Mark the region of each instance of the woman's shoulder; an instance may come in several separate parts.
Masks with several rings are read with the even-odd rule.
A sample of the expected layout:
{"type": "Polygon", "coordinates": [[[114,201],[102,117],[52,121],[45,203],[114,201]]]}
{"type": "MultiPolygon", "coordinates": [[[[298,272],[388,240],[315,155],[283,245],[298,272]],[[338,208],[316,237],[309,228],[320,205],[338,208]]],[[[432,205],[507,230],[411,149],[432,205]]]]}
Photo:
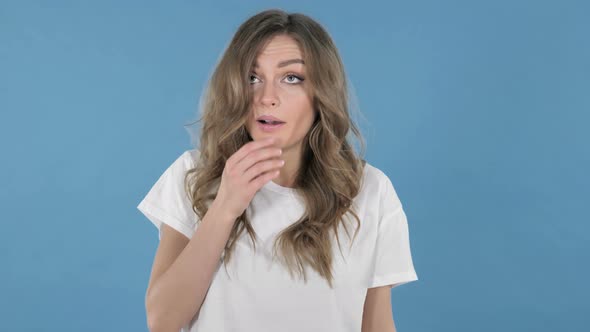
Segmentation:
{"type": "Polygon", "coordinates": [[[184,168],[188,169],[196,167],[198,160],[200,156],[200,150],[196,148],[192,148],[190,149],[184,150],[180,156],[178,157],[177,161],[181,163],[184,168]]]}
{"type": "Polygon", "coordinates": [[[388,181],[389,178],[382,170],[365,160],[363,171],[363,183],[367,185],[368,188],[376,189],[382,187],[384,182],[388,181]]]}
{"type": "Polygon", "coordinates": [[[363,171],[363,178],[361,187],[361,191],[366,195],[376,197],[390,196],[393,195],[395,199],[397,199],[397,195],[391,179],[384,171],[377,167],[365,161],[365,165],[363,171]]]}

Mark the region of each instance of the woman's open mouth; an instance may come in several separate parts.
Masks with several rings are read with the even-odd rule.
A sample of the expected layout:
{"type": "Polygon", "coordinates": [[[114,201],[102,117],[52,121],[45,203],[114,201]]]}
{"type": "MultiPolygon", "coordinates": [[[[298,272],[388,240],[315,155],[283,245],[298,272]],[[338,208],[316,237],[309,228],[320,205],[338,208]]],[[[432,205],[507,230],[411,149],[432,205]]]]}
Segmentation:
{"type": "Polygon", "coordinates": [[[257,123],[259,128],[263,131],[267,132],[271,132],[281,127],[285,124],[287,123],[283,122],[279,122],[262,120],[258,120],[257,123]]]}

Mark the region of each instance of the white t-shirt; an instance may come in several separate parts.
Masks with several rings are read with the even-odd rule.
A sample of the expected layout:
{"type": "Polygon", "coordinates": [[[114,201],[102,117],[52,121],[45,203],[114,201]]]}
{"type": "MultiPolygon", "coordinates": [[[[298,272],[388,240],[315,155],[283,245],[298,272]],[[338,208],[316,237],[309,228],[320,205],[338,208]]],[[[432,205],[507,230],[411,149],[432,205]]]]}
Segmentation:
{"type": "MultiPolygon", "coordinates": [[[[181,331],[188,332],[225,332],[234,331],[257,332],[316,332],[336,331],[343,332],[357,332],[361,330],[363,309],[367,288],[389,285],[393,287],[418,280],[412,261],[407,220],[402,205],[390,180],[382,171],[366,163],[364,171],[362,187],[354,202],[361,224],[361,228],[350,249],[350,239],[342,225],[339,234],[341,253],[337,241],[333,239],[333,262],[334,288],[330,289],[326,280],[310,267],[306,266],[307,284],[295,273],[293,278],[280,262],[272,260],[272,244],[277,234],[300,217],[304,211],[303,201],[293,188],[284,187],[270,181],[257,192],[246,212],[259,239],[254,252],[249,234],[244,230],[235,246],[235,251],[225,271],[222,255],[200,311],[181,331]]],[[[190,202],[184,190],[182,180],[186,171],[195,166],[200,153],[196,148],[184,152],[167,168],[137,207],[158,229],[163,222],[190,238],[197,227],[197,215],[192,211],[190,202]]],[[[352,238],[357,225],[353,217],[346,217],[347,227],[352,238]]]]}

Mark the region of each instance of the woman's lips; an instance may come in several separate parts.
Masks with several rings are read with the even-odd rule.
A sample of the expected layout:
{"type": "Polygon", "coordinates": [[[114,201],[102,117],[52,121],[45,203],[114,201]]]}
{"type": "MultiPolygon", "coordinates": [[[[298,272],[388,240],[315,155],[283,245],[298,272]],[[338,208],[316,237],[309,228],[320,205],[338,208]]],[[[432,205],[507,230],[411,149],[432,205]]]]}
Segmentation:
{"type": "Polygon", "coordinates": [[[259,121],[257,121],[257,124],[260,129],[265,132],[272,132],[277,130],[284,126],[287,123],[282,122],[282,123],[273,124],[269,123],[263,123],[259,121]]]}

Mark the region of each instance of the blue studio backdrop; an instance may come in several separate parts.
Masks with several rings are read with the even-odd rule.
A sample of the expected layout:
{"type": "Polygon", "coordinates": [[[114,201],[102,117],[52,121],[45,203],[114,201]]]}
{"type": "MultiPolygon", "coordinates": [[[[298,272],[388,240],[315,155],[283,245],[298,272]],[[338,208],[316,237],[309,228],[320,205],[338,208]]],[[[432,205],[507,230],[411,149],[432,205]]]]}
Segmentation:
{"type": "Polygon", "coordinates": [[[419,280],[391,290],[393,314],[398,331],[581,331],[588,326],[590,227],[587,207],[590,200],[589,154],[590,90],[590,4],[586,1],[369,1],[344,3],[340,1],[0,1],[0,114],[2,239],[0,243],[0,331],[146,331],[144,297],[158,237],[156,229],[135,207],[175,157],[193,146],[185,125],[196,120],[199,97],[220,54],[241,22],[261,9],[276,8],[308,14],[324,25],[337,44],[364,120],[359,123],[367,142],[366,160],[385,172],[392,180],[408,216],[412,253],[419,280]]]}

